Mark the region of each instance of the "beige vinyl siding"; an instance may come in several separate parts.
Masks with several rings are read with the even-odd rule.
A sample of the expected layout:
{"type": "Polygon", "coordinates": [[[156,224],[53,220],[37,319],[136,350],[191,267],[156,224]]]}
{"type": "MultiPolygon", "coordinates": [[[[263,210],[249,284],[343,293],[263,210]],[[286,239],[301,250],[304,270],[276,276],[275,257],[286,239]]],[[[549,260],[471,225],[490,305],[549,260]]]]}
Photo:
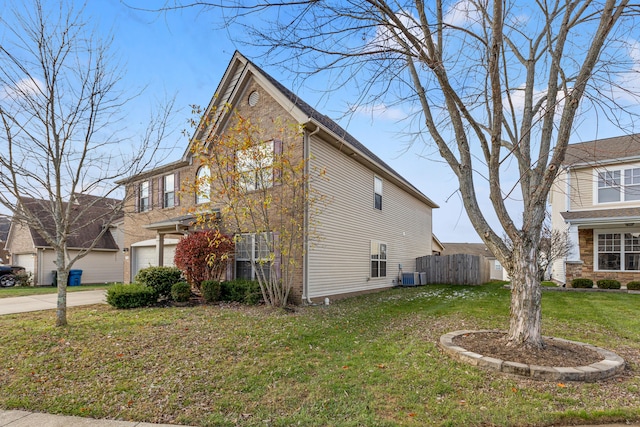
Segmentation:
{"type": "Polygon", "coordinates": [[[594,206],[594,172],[592,168],[584,168],[582,169],[572,170],[570,179],[571,185],[570,191],[571,193],[571,203],[570,210],[574,211],[592,209],[594,206]]]}
{"type": "MultiPolygon", "coordinates": [[[[122,282],[124,273],[123,258],[121,251],[93,251],[84,257],[75,262],[71,269],[78,270],[82,270],[81,280],[82,284],[94,284],[118,282],[122,282]]],[[[54,261],[56,258],[55,252],[51,249],[43,251],[42,257],[42,263],[40,267],[40,284],[45,285],[51,284],[53,275],[52,271],[56,269],[54,261]]],[[[77,254],[77,251],[71,250],[69,255],[74,258],[77,254]]]]}
{"type": "Polygon", "coordinates": [[[312,137],[311,145],[312,165],[326,170],[326,180],[314,180],[312,186],[329,199],[326,206],[320,206],[321,212],[317,219],[318,224],[316,231],[320,240],[312,244],[308,256],[308,290],[310,298],[383,288],[397,284],[398,267],[400,263],[404,272],[414,272],[416,257],[431,254],[431,208],[405,192],[389,181],[385,175],[376,173],[324,142],[312,137]],[[387,277],[370,278],[370,246],[372,240],[387,244],[387,277]],[[374,209],[374,176],[382,177],[383,181],[382,210],[374,209]]]}

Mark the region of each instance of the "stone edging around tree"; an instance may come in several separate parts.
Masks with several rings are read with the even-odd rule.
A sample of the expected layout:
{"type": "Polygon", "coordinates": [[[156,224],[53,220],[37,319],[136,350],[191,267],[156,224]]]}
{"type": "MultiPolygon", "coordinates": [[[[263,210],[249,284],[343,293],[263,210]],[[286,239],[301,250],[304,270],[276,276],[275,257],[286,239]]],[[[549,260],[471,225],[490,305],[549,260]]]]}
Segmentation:
{"type": "Polygon", "coordinates": [[[609,378],[623,372],[626,362],[618,355],[608,350],[587,344],[558,338],[544,337],[545,340],[553,340],[557,342],[564,342],[584,346],[596,352],[602,356],[603,360],[586,366],[568,367],[556,367],[531,365],[507,361],[474,353],[454,344],[453,339],[460,335],[476,333],[498,332],[494,330],[479,330],[475,331],[461,330],[442,335],[440,339],[440,347],[448,354],[458,360],[471,365],[513,375],[548,381],[578,381],[593,382],[609,378]]]}

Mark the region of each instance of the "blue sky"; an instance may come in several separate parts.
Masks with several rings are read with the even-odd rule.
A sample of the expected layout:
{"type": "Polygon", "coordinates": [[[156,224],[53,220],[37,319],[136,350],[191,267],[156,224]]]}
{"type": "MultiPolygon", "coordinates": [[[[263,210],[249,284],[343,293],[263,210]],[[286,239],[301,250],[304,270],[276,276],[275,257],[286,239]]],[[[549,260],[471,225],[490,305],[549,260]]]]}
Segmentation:
{"type": "MultiPolygon", "coordinates": [[[[280,69],[263,62],[246,47],[234,44],[226,30],[215,28],[212,17],[195,9],[190,9],[159,15],[129,9],[118,0],[102,0],[87,4],[87,12],[103,32],[112,30],[115,36],[113,47],[127,66],[126,84],[134,90],[146,87],[144,94],[133,103],[134,113],[130,114],[131,127],[140,127],[155,101],[176,94],[176,106],[180,108],[175,120],[177,129],[187,129],[186,121],[190,116],[190,104],[206,106],[212,97],[233,53],[237,49],[320,111],[337,121],[364,144],[440,206],[434,211],[433,228],[440,241],[480,241],[466,217],[457,189],[457,180],[440,158],[435,148],[423,147],[408,148],[398,135],[400,129],[395,122],[400,118],[396,110],[381,112],[373,117],[367,114],[354,115],[347,119],[340,119],[348,107],[349,99],[337,99],[333,94],[329,101],[322,91],[301,87],[294,78],[282,74],[280,69]]],[[[177,160],[186,146],[188,140],[177,132],[172,136],[176,147],[172,156],[177,160]]]]}
{"type": "MultiPolygon", "coordinates": [[[[398,123],[403,114],[395,108],[371,114],[356,113],[341,120],[352,99],[347,90],[327,95],[322,91],[324,76],[313,79],[314,88],[301,85],[299,80],[283,74],[279,68],[263,62],[257,53],[246,47],[234,44],[227,28],[216,28],[214,12],[203,12],[194,8],[159,15],[130,9],[119,0],[88,1],[86,12],[90,22],[102,34],[113,33],[112,50],[121,59],[126,71],[123,85],[132,93],[144,89],[143,94],[126,106],[128,120],[124,124],[130,132],[143,131],[145,121],[154,105],[160,100],[175,96],[178,110],[173,122],[176,130],[165,143],[174,149],[165,161],[175,160],[183,154],[188,141],[179,131],[188,128],[187,120],[191,117],[190,104],[206,106],[212,97],[233,53],[237,49],[320,111],[337,121],[353,135],[440,206],[433,214],[433,231],[442,242],[480,242],[479,238],[468,221],[457,188],[456,178],[439,156],[436,148],[419,144],[409,147],[399,135],[404,125],[398,123]]],[[[596,138],[593,122],[587,122],[576,138],[591,139],[596,138]]],[[[489,206],[488,185],[479,181],[477,185],[478,198],[489,206]]],[[[596,137],[614,136],[621,133],[613,129],[601,127],[596,137]]]]}

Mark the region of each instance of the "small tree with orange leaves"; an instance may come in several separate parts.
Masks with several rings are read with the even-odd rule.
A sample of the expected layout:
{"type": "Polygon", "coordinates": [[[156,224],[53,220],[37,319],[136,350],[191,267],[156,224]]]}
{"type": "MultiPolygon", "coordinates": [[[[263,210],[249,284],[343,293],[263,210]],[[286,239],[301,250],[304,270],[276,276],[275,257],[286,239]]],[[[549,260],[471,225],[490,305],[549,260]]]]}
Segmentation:
{"type": "MultiPolygon", "coordinates": [[[[232,112],[230,123],[223,132],[202,141],[193,141],[192,153],[202,166],[209,167],[210,173],[193,182],[196,192],[205,187],[210,193],[209,209],[200,209],[196,212],[199,223],[210,226],[210,211],[220,209],[222,226],[229,232],[234,232],[236,245],[236,276],[254,279],[259,282],[264,301],[271,306],[283,306],[287,304],[294,284],[302,279],[302,259],[308,244],[315,239],[314,227],[319,205],[325,201],[325,197],[310,189],[311,180],[324,177],[324,172],[311,167],[309,160],[303,153],[303,129],[296,123],[287,123],[276,120],[269,123],[268,129],[247,119],[236,112],[232,112]]],[[[208,126],[204,119],[200,126],[208,126]]]]}

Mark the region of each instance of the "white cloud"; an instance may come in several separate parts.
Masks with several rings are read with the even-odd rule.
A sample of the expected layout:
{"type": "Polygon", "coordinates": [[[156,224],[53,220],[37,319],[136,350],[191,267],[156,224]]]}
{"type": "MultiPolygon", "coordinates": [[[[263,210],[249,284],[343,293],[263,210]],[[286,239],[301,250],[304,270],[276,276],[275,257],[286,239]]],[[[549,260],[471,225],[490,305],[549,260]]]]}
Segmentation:
{"type": "Polygon", "coordinates": [[[20,80],[17,84],[12,87],[8,86],[0,87],[0,99],[12,99],[25,98],[41,92],[44,86],[42,82],[38,80],[25,78],[25,79],[20,80]]]}
{"type": "Polygon", "coordinates": [[[383,104],[377,104],[373,105],[368,105],[353,107],[351,109],[352,112],[358,115],[363,116],[367,116],[379,120],[390,120],[395,121],[404,119],[408,117],[408,114],[401,109],[397,108],[391,108],[383,104]]]}
{"type": "Polygon", "coordinates": [[[442,21],[448,24],[459,27],[476,24],[482,22],[482,16],[474,1],[470,0],[460,0],[452,5],[450,9],[446,11],[442,21]]]}

